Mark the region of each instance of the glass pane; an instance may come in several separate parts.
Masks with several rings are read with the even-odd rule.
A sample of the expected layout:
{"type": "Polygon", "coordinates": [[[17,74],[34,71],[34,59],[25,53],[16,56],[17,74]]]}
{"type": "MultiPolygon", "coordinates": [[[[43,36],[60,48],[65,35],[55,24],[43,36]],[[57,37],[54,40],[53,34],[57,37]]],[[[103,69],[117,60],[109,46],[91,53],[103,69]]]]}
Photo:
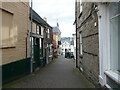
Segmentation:
{"type": "Polygon", "coordinates": [[[41,42],[42,44],[41,39],[42,38],[39,39],[40,45],[40,49],[42,47],[41,42]]]}
{"type": "Polygon", "coordinates": [[[80,54],[82,54],[82,33],[80,33],[80,54]]]}
{"type": "Polygon", "coordinates": [[[116,71],[118,70],[118,52],[119,50],[118,45],[119,41],[118,41],[120,36],[119,32],[120,32],[118,29],[119,23],[119,21],[118,21],[120,17],[120,16],[118,17],[117,17],[113,19],[110,20],[110,40],[111,44],[110,42],[111,54],[110,52],[111,56],[110,54],[111,58],[110,64],[111,62],[110,66],[111,70],[116,71]]]}
{"type": "Polygon", "coordinates": [[[39,33],[41,36],[41,27],[39,25],[39,33]]]}
{"type": "MultiPolygon", "coordinates": [[[[118,18],[118,70],[120,74],[120,15],[118,18]]],[[[120,7],[120,6],[119,5],[119,7],[120,7]]]]}
{"type": "Polygon", "coordinates": [[[37,28],[36,33],[39,34],[39,26],[37,26],[37,28]]]}
{"type": "Polygon", "coordinates": [[[113,2],[115,3],[111,3],[110,6],[109,11],[110,9],[110,18],[111,18],[119,13],[120,13],[120,2],[113,2]]]}

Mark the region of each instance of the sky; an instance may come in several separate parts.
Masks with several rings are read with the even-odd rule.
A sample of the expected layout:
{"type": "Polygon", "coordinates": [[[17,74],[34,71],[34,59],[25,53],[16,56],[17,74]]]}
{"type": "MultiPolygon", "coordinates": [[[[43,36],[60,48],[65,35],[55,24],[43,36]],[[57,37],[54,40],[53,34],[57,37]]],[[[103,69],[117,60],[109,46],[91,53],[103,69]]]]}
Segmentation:
{"type": "Polygon", "coordinates": [[[75,5],[74,7],[75,3],[74,0],[33,0],[33,8],[42,18],[46,17],[47,19],[48,24],[52,26],[52,27],[57,25],[57,21],[58,21],[60,30],[61,30],[61,37],[72,37],[72,34],[76,33],[75,32],[75,26],[73,25],[75,18],[75,5]]]}

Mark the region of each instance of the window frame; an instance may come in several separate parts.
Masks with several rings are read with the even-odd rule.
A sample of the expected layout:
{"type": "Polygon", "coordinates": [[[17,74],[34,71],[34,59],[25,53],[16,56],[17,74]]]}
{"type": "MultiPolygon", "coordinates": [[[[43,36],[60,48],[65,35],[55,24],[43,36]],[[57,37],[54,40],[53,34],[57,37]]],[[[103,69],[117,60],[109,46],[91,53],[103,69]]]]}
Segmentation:
{"type": "Polygon", "coordinates": [[[82,36],[82,32],[79,32],[79,54],[82,55],[83,55],[83,43],[82,36]]]}
{"type": "MultiPolygon", "coordinates": [[[[7,17],[11,17],[11,25],[13,26],[9,26],[12,28],[9,28],[9,32],[8,30],[9,36],[7,42],[8,43],[4,42],[3,37],[3,31],[0,32],[2,33],[1,40],[1,47],[0,48],[4,49],[9,48],[15,48],[16,47],[17,37],[14,37],[17,35],[17,31],[14,27],[14,13],[12,13],[4,9],[1,9],[0,11],[2,15],[3,16],[4,16],[3,13],[5,14],[6,12],[6,16],[8,13],[9,16],[7,17]],[[15,31],[14,32],[14,33],[11,32],[15,31]],[[11,34],[13,36],[11,37],[11,34]],[[10,39],[12,38],[13,38],[14,39],[10,39]],[[16,32],[16,33],[15,34],[15,32],[16,32]]],[[[1,30],[3,30],[3,20],[4,20],[2,16],[2,25],[1,23],[2,27],[1,30]]],[[[4,36],[5,36],[5,35],[4,34],[4,36]]]]}
{"type": "Polygon", "coordinates": [[[50,38],[50,29],[47,29],[47,38],[50,38]]]}
{"type": "Polygon", "coordinates": [[[36,24],[36,34],[41,35],[41,26],[38,24],[36,24]],[[39,30],[37,30],[38,28],[39,26],[39,30]]]}
{"type": "MultiPolygon", "coordinates": [[[[109,34],[110,34],[110,61],[109,62],[110,62],[110,67],[109,67],[111,71],[112,71],[116,73],[118,72],[120,74],[120,72],[118,70],[120,70],[120,68],[118,68],[118,70],[116,70],[116,72],[114,70],[115,69],[114,65],[111,62],[113,62],[113,59],[112,58],[114,58],[115,56],[118,56],[115,53],[114,56],[111,55],[111,53],[114,52],[112,51],[113,49],[112,45],[111,45],[111,43],[113,43],[113,40],[112,39],[115,39],[115,37],[113,36],[113,32],[112,32],[113,30],[112,31],[110,27],[111,25],[110,25],[112,20],[115,20],[117,17],[120,17],[120,12],[112,16],[112,17],[110,17],[110,11],[111,9],[109,9],[109,31],[111,32],[109,34]],[[111,41],[112,40],[112,41],[111,41]]],[[[118,63],[119,62],[119,58],[117,57],[118,60],[116,60],[116,63],[118,63]]],[[[119,34],[117,38],[117,40],[119,40],[119,34]]],[[[119,50],[118,51],[117,54],[119,54],[119,50]]],[[[119,28],[117,28],[118,30],[117,31],[119,30],[119,28]]],[[[109,8],[110,8],[110,6],[111,4],[109,6],[109,8]]],[[[118,44],[119,42],[115,44],[118,44]]],[[[117,45],[119,47],[119,45],[117,45]]],[[[119,25],[119,22],[118,22],[119,25]]],[[[113,24],[112,24],[113,25],[113,24]]],[[[117,32],[118,33],[118,32],[117,32]]],[[[119,66],[119,65],[118,66],[119,66]]]]}
{"type": "Polygon", "coordinates": [[[83,10],[82,1],[83,0],[80,0],[80,12],[81,14],[83,10]]]}
{"type": "Polygon", "coordinates": [[[116,82],[114,83],[119,83],[120,85],[120,80],[118,80],[118,76],[119,78],[120,76],[118,73],[113,72],[110,68],[110,59],[111,61],[110,54],[110,42],[111,44],[110,39],[110,29],[109,14],[109,7],[111,3],[106,3],[108,4],[103,4],[99,5],[99,7],[98,16],[102,16],[98,18],[99,24],[98,23],[99,27],[99,58],[100,56],[99,61],[99,65],[100,63],[99,68],[99,72],[100,70],[99,75],[99,82],[102,86],[111,87],[108,83],[107,80],[108,80],[107,76],[114,81],[116,82]]]}

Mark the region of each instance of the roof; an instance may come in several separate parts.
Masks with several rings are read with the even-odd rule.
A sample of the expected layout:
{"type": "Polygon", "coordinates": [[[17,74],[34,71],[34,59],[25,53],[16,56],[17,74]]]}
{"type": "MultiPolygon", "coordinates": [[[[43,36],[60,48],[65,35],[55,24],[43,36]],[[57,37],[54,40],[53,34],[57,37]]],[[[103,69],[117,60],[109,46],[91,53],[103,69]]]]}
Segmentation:
{"type": "Polygon", "coordinates": [[[66,43],[70,45],[74,45],[74,41],[73,40],[71,41],[66,40],[68,41],[61,41],[61,43],[62,45],[66,43]]]}
{"type": "Polygon", "coordinates": [[[70,42],[66,41],[64,41],[63,40],[62,45],[65,44],[69,44],[70,46],[70,42]]]}
{"type": "Polygon", "coordinates": [[[61,43],[67,42],[71,45],[75,44],[74,43],[74,38],[72,37],[62,37],[61,39],[61,43]]]}
{"type": "Polygon", "coordinates": [[[73,40],[75,38],[71,37],[61,37],[61,40],[73,40]]]}
{"type": "Polygon", "coordinates": [[[60,29],[56,26],[57,27],[53,27],[53,33],[56,33],[61,34],[60,29]]]}
{"type": "Polygon", "coordinates": [[[32,20],[35,21],[43,26],[47,26],[51,28],[52,28],[49,24],[38,15],[34,10],[30,8],[30,19],[31,17],[31,12],[32,14],[32,20]]]}

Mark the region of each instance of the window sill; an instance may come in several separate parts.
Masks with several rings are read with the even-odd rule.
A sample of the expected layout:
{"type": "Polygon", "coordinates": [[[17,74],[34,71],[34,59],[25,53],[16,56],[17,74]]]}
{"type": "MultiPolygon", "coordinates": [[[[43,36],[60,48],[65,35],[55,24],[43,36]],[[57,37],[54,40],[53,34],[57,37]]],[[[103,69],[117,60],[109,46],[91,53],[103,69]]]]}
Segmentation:
{"type": "Polygon", "coordinates": [[[83,58],[83,54],[79,54],[79,58],[83,59],[81,58],[83,58]]]}
{"type": "Polygon", "coordinates": [[[1,49],[6,49],[11,48],[15,48],[17,46],[3,46],[1,47],[0,48],[1,49]]]}
{"type": "Polygon", "coordinates": [[[105,74],[117,83],[120,84],[120,79],[119,81],[120,75],[110,70],[109,71],[105,71],[105,74]]]}
{"type": "Polygon", "coordinates": [[[111,89],[111,88],[107,83],[105,86],[110,89],[111,89]]]}
{"type": "Polygon", "coordinates": [[[81,11],[78,17],[79,19],[82,15],[82,12],[81,11]]]}

